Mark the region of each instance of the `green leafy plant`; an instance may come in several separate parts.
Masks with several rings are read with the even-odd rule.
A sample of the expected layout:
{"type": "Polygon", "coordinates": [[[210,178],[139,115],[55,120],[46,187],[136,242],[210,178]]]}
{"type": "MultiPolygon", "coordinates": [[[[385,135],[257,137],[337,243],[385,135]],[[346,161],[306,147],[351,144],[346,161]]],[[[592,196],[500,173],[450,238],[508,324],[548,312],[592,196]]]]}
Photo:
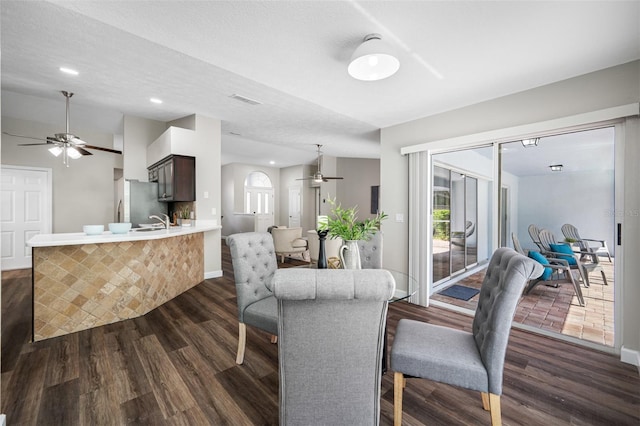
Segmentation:
{"type": "Polygon", "coordinates": [[[190,214],[191,214],[190,210],[188,206],[183,206],[179,211],[179,218],[184,219],[190,219],[190,214]]]}
{"type": "Polygon", "coordinates": [[[319,225],[319,230],[328,230],[329,237],[333,239],[337,238],[341,238],[345,241],[350,240],[368,240],[380,227],[381,221],[389,217],[383,212],[377,213],[375,217],[366,219],[362,221],[357,221],[357,206],[350,208],[344,208],[334,199],[328,198],[328,202],[332,207],[331,213],[328,217],[328,221],[319,225]]]}

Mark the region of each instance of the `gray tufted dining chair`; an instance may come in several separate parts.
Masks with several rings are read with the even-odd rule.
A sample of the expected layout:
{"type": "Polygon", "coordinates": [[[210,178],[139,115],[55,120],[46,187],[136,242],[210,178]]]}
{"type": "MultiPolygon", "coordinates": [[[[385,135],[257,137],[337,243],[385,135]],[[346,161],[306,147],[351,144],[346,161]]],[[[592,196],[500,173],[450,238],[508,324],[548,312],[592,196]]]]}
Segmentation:
{"type": "Polygon", "coordinates": [[[382,269],[369,270],[289,268],[276,271],[271,287],[278,302],[279,322],[279,389],[280,425],[378,425],[380,421],[381,368],[388,302],[395,290],[395,281],[390,272],[382,269]]]}
{"type": "Polygon", "coordinates": [[[272,335],[271,342],[277,342],[277,303],[268,287],[277,268],[277,261],[272,236],[268,233],[249,232],[230,235],[226,238],[226,243],[230,248],[236,288],[239,325],[239,336],[236,363],[243,364],[246,343],[246,324],[258,328],[272,335]]]}
{"type": "Polygon", "coordinates": [[[382,251],[383,235],[382,231],[378,231],[368,240],[362,240],[358,241],[358,244],[361,262],[361,269],[382,269],[382,251]]]}
{"type": "Polygon", "coordinates": [[[412,320],[405,319],[399,320],[391,351],[391,368],[394,372],[394,426],[400,426],[402,422],[402,396],[406,381],[405,375],[432,380],[481,392],[483,408],[491,413],[491,425],[501,425],[500,400],[502,389],[504,362],[510,330],[517,303],[528,280],[540,276],[544,269],[539,263],[508,248],[498,248],[492,256],[481,289],[477,308],[472,325],[472,332],[468,332],[412,320]]]}

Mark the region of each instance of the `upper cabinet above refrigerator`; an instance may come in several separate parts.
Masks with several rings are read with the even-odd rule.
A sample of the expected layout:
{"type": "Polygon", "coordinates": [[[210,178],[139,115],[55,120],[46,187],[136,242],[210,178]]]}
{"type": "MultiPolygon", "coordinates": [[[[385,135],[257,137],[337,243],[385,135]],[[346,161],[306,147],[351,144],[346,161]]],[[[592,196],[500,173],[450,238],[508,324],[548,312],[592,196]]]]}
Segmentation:
{"type": "Polygon", "coordinates": [[[182,202],[195,201],[195,157],[172,155],[156,163],[148,168],[149,174],[149,182],[158,182],[158,201],[173,202],[179,201],[182,202]]]}

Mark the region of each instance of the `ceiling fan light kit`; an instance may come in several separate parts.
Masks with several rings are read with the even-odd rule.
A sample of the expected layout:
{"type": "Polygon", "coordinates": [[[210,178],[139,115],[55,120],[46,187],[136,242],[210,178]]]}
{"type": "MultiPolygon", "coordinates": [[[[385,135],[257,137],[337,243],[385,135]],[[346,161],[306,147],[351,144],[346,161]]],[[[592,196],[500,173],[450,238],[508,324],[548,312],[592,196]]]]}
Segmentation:
{"type": "Polygon", "coordinates": [[[364,81],[375,81],[384,79],[389,77],[396,73],[400,67],[400,63],[393,50],[387,43],[383,41],[380,34],[368,34],[364,39],[362,44],[356,49],[351,57],[350,63],[348,67],[348,72],[353,78],[364,81]]]}

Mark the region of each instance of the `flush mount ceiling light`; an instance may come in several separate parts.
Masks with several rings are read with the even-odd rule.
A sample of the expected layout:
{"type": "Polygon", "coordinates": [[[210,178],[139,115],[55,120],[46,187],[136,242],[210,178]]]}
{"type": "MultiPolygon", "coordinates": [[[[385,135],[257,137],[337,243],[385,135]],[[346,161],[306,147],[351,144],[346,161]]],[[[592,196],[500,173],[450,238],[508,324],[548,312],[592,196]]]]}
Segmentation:
{"type": "Polygon", "coordinates": [[[532,139],[524,139],[521,141],[522,145],[526,148],[537,146],[539,141],[539,138],[536,138],[532,139]]]}
{"type": "Polygon", "coordinates": [[[554,164],[556,165],[551,165],[549,166],[551,170],[551,171],[558,172],[562,171],[563,165],[561,164],[554,164]]]}
{"type": "Polygon", "coordinates": [[[363,42],[355,51],[351,57],[350,63],[348,67],[348,72],[353,78],[364,81],[375,81],[384,79],[394,74],[398,71],[400,64],[392,49],[388,44],[384,42],[379,34],[370,34],[365,36],[363,42]]]}

